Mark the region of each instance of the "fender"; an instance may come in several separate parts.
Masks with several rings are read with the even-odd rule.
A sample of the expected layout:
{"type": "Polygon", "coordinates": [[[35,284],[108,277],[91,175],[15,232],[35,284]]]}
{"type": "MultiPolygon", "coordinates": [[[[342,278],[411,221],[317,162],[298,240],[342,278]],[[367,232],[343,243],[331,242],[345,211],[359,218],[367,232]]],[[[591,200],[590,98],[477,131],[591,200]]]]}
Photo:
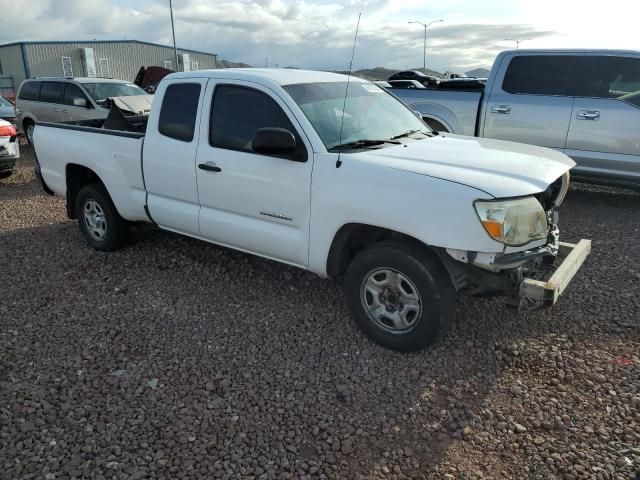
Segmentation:
{"type": "Polygon", "coordinates": [[[424,118],[431,118],[441,123],[448,129],[449,133],[464,134],[464,132],[459,120],[455,114],[449,109],[441,105],[429,102],[418,102],[410,104],[411,108],[421,113],[424,118]]]}

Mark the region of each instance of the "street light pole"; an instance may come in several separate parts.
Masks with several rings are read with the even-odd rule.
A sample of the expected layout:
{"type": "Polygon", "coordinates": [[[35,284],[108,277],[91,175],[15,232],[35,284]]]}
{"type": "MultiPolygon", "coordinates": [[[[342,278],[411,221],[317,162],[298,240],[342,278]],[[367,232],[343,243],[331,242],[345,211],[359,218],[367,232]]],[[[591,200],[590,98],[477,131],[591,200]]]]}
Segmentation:
{"type": "Polygon", "coordinates": [[[532,39],[505,39],[505,41],[512,41],[516,43],[516,48],[519,49],[519,44],[522,42],[527,41],[532,39]]]}
{"type": "Polygon", "coordinates": [[[441,19],[439,20],[433,21],[427,24],[424,23],[419,21],[410,21],[407,23],[412,24],[418,24],[423,26],[424,28],[424,33],[423,54],[423,69],[426,74],[426,46],[427,32],[427,28],[433,24],[445,21],[441,19]]]}
{"type": "Polygon", "coordinates": [[[174,23],[172,5],[172,0],[169,0],[170,11],[171,23],[173,42],[176,70],[177,71],[179,71],[178,60],[178,56],[175,37],[174,23]]]}

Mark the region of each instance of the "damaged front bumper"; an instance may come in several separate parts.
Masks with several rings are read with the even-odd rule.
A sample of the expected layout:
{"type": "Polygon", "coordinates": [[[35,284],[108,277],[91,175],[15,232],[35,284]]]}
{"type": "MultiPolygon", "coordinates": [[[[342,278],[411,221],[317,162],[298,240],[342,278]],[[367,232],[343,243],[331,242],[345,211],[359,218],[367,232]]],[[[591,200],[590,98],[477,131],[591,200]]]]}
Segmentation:
{"type": "Polygon", "coordinates": [[[519,292],[520,304],[525,303],[531,303],[543,307],[551,306],[555,304],[560,296],[567,287],[586,259],[591,250],[591,240],[582,239],[578,243],[574,244],[560,242],[558,254],[554,263],[552,271],[548,277],[545,275],[542,279],[528,278],[524,278],[520,285],[519,292]]]}
{"type": "Polygon", "coordinates": [[[554,225],[545,244],[522,251],[502,254],[460,251],[447,249],[445,264],[456,289],[462,294],[473,296],[506,296],[509,304],[522,308],[540,308],[554,305],[585,261],[591,250],[591,241],[584,239],[575,244],[566,243],[558,241],[558,230],[554,225]]]}

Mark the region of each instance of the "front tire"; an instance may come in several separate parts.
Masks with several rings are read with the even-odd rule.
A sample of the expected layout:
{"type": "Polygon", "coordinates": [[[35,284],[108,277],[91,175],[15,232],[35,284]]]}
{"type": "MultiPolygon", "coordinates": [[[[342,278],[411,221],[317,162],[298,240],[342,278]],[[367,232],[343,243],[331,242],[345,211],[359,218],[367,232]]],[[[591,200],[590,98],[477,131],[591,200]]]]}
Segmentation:
{"type": "Polygon", "coordinates": [[[104,251],[114,251],[124,246],[129,242],[130,230],[128,223],[120,216],[104,186],[100,184],[91,184],[82,188],[76,197],[76,213],[80,229],[84,237],[94,248],[104,251]]]}
{"type": "Polygon", "coordinates": [[[35,126],[36,125],[29,121],[25,126],[25,134],[29,145],[33,146],[34,142],[33,141],[33,135],[35,126]]]}
{"type": "Polygon", "coordinates": [[[344,279],[344,289],[348,304],[357,324],[362,331],[379,344],[396,351],[416,351],[430,346],[442,335],[454,312],[456,296],[448,274],[436,256],[425,248],[404,241],[390,241],[375,244],[358,253],[349,266],[344,279]]]}

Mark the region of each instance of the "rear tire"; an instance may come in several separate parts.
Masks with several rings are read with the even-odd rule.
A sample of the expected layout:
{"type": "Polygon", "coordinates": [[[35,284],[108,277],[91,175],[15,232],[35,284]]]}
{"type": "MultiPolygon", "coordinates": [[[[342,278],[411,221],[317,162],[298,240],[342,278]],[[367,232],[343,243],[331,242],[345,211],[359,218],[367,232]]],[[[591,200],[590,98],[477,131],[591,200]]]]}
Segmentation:
{"type": "Polygon", "coordinates": [[[385,241],[371,246],[357,254],[347,269],[344,281],[344,288],[347,301],[353,316],[360,329],[376,342],[388,348],[399,351],[415,351],[428,347],[441,337],[449,323],[455,309],[456,295],[448,274],[439,260],[432,252],[410,242],[398,241],[385,241]]]}
{"type": "Polygon", "coordinates": [[[97,183],[84,186],[79,192],[76,199],[76,212],[80,230],[87,241],[95,248],[102,251],[114,251],[123,247],[130,241],[130,226],[118,213],[108,193],[103,185],[97,183]]]}

